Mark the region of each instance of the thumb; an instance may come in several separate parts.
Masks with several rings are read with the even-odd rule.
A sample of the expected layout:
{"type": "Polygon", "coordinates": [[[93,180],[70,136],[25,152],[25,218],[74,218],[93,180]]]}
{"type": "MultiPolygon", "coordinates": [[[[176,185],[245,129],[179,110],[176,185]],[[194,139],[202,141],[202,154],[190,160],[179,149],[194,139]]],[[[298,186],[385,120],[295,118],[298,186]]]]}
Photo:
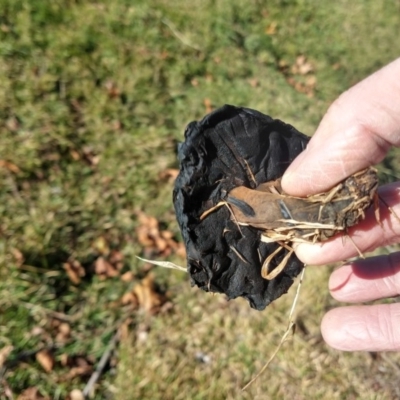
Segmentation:
{"type": "Polygon", "coordinates": [[[341,95],[330,107],[305,151],[298,156],[285,173],[282,180],[282,187],[288,193],[295,196],[304,196],[324,192],[350,175],[366,167],[376,164],[382,160],[391,146],[400,144],[400,58],[399,58],[341,95]]]}

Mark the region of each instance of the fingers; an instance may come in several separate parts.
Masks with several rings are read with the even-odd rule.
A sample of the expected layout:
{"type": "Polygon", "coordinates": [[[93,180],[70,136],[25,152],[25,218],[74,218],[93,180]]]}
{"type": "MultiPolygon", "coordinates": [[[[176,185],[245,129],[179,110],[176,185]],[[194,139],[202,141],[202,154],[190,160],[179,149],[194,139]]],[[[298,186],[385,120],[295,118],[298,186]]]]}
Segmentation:
{"type": "Polygon", "coordinates": [[[321,265],[351,258],[358,255],[358,249],[364,254],[377,248],[383,246],[398,242],[400,234],[400,181],[381,187],[378,192],[381,200],[380,204],[381,224],[380,226],[375,219],[374,210],[371,208],[367,211],[365,220],[349,230],[347,237],[343,235],[337,236],[326,242],[315,244],[304,243],[296,247],[296,254],[300,260],[309,265],[321,265]],[[388,206],[392,208],[392,211],[388,210],[388,206]]]}
{"type": "Polygon", "coordinates": [[[352,306],[339,308],[331,310],[324,316],[321,327],[321,331],[325,341],[331,346],[337,349],[347,351],[377,351],[400,350],[400,303],[395,304],[391,304],[368,306],[352,306]]]}
{"type": "Polygon", "coordinates": [[[323,192],[329,189],[350,175],[364,168],[381,162],[391,145],[400,145],[400,58],[399,58],[341,95],[332,105],[323,119],[305,151],[298,156],[285,173],[282,180],[282,187],[288,193],[295,196],[304,196],[323,192]]]}
{"type": "Polygon", "coordinates": [[[334,271],[330,277],[329,288],[332,295],[336,300],[344,302],[365,302],[385,298],[400,296],[400,253],[393,253],[386,256],[382,256],[372,257],[366,260],[359,260],[342,267],[334,271]]]}

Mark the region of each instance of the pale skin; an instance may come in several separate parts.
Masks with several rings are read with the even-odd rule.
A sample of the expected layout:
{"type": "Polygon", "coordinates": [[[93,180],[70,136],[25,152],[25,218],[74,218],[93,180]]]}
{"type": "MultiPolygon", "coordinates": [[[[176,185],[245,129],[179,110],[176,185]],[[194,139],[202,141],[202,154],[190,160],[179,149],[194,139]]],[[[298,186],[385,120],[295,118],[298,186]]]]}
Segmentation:
{"type": "MultiPolygon", "coordinates": [[[[345,178],[358,171],[381,162],[390,148],[400,146],[400,57],[344,93],[331,105],[306,149],[290,166],[283,177],[282,186],[285,191],[294,196],[305,196],[326,191],[345,178]]],[[[393,252],[389,255],[372,257],[348,263],[334,271],[330,277],[329,288],[333,297],[340,301],[357,305],[339,307],[329,311],[322,320],[321,329],[325,341],[334,348],[347,351],[375,351],[400,350],[400,303],[373,305],[362,305],[363,302],[392,297],[400,295],[400,253],[393,252]]],[[[390,213],[381,202],[381,226],[377,222],[373,212],[369,212],[363,222],[349,232],[356,246],[364,253],[389,244],[400,243],[400,221],[395,217],[400,215],[400,181],[380,187],[379,197],[392,208],[395,213],[390,213]]],[[[295,252],[305,264],[320,265],[348,259],[357,255],[357,251],[352,241],[338,237],[321,244],[299,244],[295,252]]]]}

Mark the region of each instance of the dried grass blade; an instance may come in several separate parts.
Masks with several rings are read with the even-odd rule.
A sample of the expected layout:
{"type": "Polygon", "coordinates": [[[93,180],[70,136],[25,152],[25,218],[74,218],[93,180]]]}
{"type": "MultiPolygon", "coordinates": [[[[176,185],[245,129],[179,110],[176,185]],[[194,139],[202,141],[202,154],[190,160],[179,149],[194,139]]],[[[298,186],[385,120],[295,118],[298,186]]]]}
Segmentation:
{"type": "Polygon", "coordinates": [[[147,262],[154,265],[159,266],[166,268],[178,270],[183,272],[187,272],[187,270],[186,268],[173,263],[172,262],[156,261],[142,258],[138,256],[135,257],[142,261],[147,262]]]}

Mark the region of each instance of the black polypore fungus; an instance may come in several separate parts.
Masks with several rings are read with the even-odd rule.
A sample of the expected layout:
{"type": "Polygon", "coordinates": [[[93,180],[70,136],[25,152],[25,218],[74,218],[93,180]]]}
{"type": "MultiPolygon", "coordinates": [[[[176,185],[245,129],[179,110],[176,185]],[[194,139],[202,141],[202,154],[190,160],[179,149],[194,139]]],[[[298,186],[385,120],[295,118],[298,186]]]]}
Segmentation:
{"type": "MultiPolygon", "coordinates": [[[[261,268],[264,260],[279,247],[278,243],[265,243],[261,241],[261,231],[250,226],[238,226],[227,207],[219,207],[202,219],[203,213],[215,206],[226,198],[227,194],[235,187],[244,186],[253,189],[260,184],[280,178],[297,155],[305,149],[309,138],[290,125],[251,109],[227,105],[209,114],[199,122],[193,122],[188,125],[185,132],[185,142],[179,145],[180,172],[175,183],[173,198],[177,217],[186,247],[188,268],[192,284],[206,291],[225,293],[230,300],[240,296],[247,298],[252,308],[262,310],[271,302],[287,292],[294,279],[301,271],[304,266],[293,253],[283,271],[273,280],[264,280],[261,275],[261,268]]],[[[272,269],[280,263],[289,250],[284,249],[271,262],[272,269]]]]}

